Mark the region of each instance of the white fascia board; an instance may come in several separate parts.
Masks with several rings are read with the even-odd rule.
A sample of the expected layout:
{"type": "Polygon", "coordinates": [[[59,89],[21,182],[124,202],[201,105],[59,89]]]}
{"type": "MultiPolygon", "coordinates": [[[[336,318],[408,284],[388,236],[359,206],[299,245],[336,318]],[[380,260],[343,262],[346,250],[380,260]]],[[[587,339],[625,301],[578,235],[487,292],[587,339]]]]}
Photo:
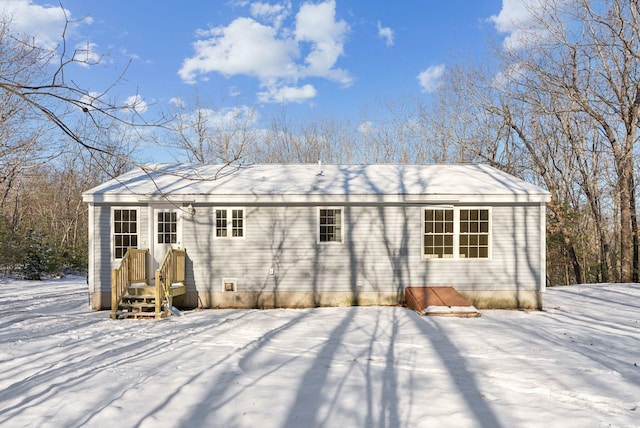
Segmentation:
{"type": "Polygon", "coordinates": [[[515,203],[544,203],[549,202],[549,196],[545,194],[515,194],[493,195],[335,195],[331,194],[313,195],[290,195],[286,194],[264,195],[253,194],[249,195],[238,194],[230,195],[211,194],[183,195],[175,194],[166,196],[154,195],[124,194],[86,194],[82,196],[84,202],[95,203],[130,203],[135,204],[165,202],[175,203],[234,204],[373,204],[435,204],[478,203],[487,204],[498,203],[502,204],[515,203]]]}
{"type": "Polygon", "coordinates": [[[240,204],[244,203],[259,204],[341,204],[455,204],[463,203],[468,204],[480,203],[485,204],[534,203],[546,203],[549,199],[544,195],[424,195],[420,196],[414,195],[285,195],[193,195],[193,203],[233,203],[240,204]]]}
{"type": "Polygon", "coordinates": [[[83,202],[88,203],[105,203],[116,204],[120,203],[125,204],[158,203],[180,204],[187,203],[194,203],[198,197],[194,195],[175,195],[167,196],[149,195],[149,196],[137,194],[85,194],[83,197],[83,202]]]}

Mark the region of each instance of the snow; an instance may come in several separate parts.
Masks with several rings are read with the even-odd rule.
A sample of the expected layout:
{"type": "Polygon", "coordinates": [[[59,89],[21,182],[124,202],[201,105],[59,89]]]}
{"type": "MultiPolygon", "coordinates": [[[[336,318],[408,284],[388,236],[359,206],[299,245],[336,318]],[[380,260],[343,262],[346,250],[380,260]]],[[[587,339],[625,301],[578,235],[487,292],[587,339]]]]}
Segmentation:
{"type": "Polygon", "coordinates": [[[368,307],[262,310],[186,310],[183,316],[157,320],[110,320],[107,311],[94,312],[89,309],[87,288],[83,278],[67,278],[40,282],[0,280],[0,425],[49,427],[96,426],[182,427],[187,426],[246,427],[363,427],[368,426],[403,427],[447,426],[466,427],[609,427],[640,427],[640,285],[584,285],[549,289],[545,296],[545,312],[483,310],[480,318],[423,317],[402,307],[368,307]]]}
{"type": "Polygon", "coordinates": [[[421,313],[424,315],[449,315],[453,314],[462,315],[464,314],[469,315],[474,315],[478,313],[478,310],[473,306],[441,306],[431,305],[424,309],[421,313]]]}
{"type": "Polygon", "coordinates": [[[347,196],[362,195],[372,197],[372,201],[380,201],[381,196],[411,195],[420,198],[428,196],[445,201],[465,197],[474,200],[483,197],[493,200],[519,200],[531,202],[548,202],[550,195],[548,191],[487,165],[478,164],[417,165],[395,164],[360,165],[258,164],[239,168],[217,165],[175,164],[150,165],[151,172],[136,169],[87,191],[83,195],[84,202],[120,201],[126,199],[136,203],[142,194],[152,198],[170,195],[174,198],[184,198],[198,203],[213,197],[244,196],[254,202],[260,198],[294,196],[298,198],[320,196],[347,196]]]}

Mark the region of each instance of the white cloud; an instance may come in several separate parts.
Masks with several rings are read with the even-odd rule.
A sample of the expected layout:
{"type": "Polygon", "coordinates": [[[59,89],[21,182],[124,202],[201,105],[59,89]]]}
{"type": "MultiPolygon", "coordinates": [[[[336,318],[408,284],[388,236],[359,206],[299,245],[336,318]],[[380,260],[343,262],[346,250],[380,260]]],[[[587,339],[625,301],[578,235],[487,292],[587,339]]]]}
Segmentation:
{"type": "Polygon", "coordinates": [[[254,108],[244,105],[212,109],[214,108],[192,107],[181,97],[177,96],[169,99],[169,104],[176,108],[176,114],[179,118],[185,129],[192,129],[187,133],[191,132],[196,123],[200,122],[210,129],[216,132],[230,131],[236,129],[254,126],[257,123],[258,115],[254,108]]]}
{"type": "Polygon", "coordinates": [[[368,135],[372,133],[373,131],[373,125],[371,121],[366,121],[362,123],[361,123],[359,127],[358,128],[358,132],[362,135],[368,135]]]}
{"type": "Polygon", "coordinates": [[[498,89],[504,89],[509,83],[517,81],[523,78],[525,72],[521,63],[515,63],[510,65],[503,71],[501,71],[496,74],[491,83],[492,87],[498,89]]]}
{"type": "Polygon", "coordinates": [[[417,77],[418,80],[423,92],[428,93],[434,92],[439,88],[440,84],[440,80],[443,75],[445,71],[445,64],[438,64],[440,65],[431,66],[426,69],[420,73],[417,77]]]}
{"type": "Polygon", "coordinates": [[[216,110],[210,109],[203,110],[208,120],[216,129],[223,130],[230,130],[252,126],[257,123],[257,113],[253,108],[246,106],[238,106],[234,107],[226,108],[216,110]]]}
{"type": "Polygon", "coordinates": [[[144,101],[140,95],[136,94],[137,95],[129,96],[124,102],[124,106],[129,110],[135,113],[140,114],[145,112],[148,108],[148,104],[144,101]]]}
{"type": "Polygon", "coordinates": [[[503,0],[500,12],[496,15],[492,15],[489,19],[494,25],[498,32],[507,34],[503,42],[503,48],[507,51],[518,50],[530,44],[545,38],[547,34],[546,30],[542,27],[540,17],[537,17],[533,14],[544,14],[548,0],[503,0]]]}
{"type": "Polygon", "coordinates": [[[385,39],[386,45],[388,47],[392,46],[394,43],[394,33],[392,29],[388,27],[382,27],[380,22],[377,23],[378,33],[379,37],[385,39]]]}
{"type": "Polygon", "coordinates": [[[302,5],[296,17],[295,37],[298,42],[312,42],[312,49],[305,59],[307,66],[302,75],[325,77],[337,81],[346,86],[352,84],[352,79],[346,71],[332,68],[343,53],[344,40],[349,27],[344,20],[336,21],[335,12],[335,0],[330,0],[318,4],[306,3],[302,5]]]}
{"type": "Polygon", "coordinates": [[[101,107],[102,102],[99,98],[101,94],[97,92],[89,92],[81,96],[80,101],[81,109],[85,110],[93,110],[97,107],[101,107]]]}
{"type": "Polygon", "coordinates": [[[269,87],[266,91],[258,93],[258,99],[262,102],[273,102],[286,103],[293,102],[300,103],[313,98],[318,94],[316,90],[311,84],[307,84],[301,87],[269,87]]]}
{"type": "MultiPolygon", "coordinates": [[[[184,123],[193,125],[200,121],[204,121],[209,128],[218,132],[230,131],[242,128],[247,128],[253,126],[257,123],[258,116],[256,112],[253,108],[246,106],[237,106],[226,108],[216,109],[202,108],[186,113],[181,113],[181,118],[184,123]]],[[[184,107],[184,103],[183,105],[179,107],[184,107]]]]}
{"type": "Polygon", "coordinates": [[[76,44],[73,58],[76,62],[78,64],[84,67],[88,67],[91,65],[99,64],[103,56],[97,52],[98,45],[94,43],[88,42],[76,44]]]}
{"type": "Polygon", "coordinates": [[[35,44],[40,47],[51,50],[56,49],[62,42],[62,36],[67,18],[69,22],[67,29],[67,33],[74,31],[80,24],[92,24],[92,18],[86,18],[80,21],[75,21],[70,10],[64,9],[58,5],[51,6],[34,4],[32,0],[3,0],[0,6],[0,16],[7,18],[10,22],[11,30],[15,35],[33,37],[35,44]]]}
{"type": "Polygon", "coordinates": [[[336,19],[336,0],[327,0],[321,3],[303,3],[290,26],[283,25],[284,19],[291,14],[291,6],[289,2],[279,5],[255,2],[250,5],[251,17],[239,17],[226,26],[221,26],[206,30],[199,30],[196,34],[198,40],[193,43],[194,55],[185,59],[178,73],[187,84],[206,79],[207,74],[216,72],[226,76],[245,75],[257,78],[262,89],[257,95],[264,102],[299,102],[314,97],[317,92],[311,84],[299,85],[299,81],[307,78],[318,77],[337,82],[344,86],[350,85],[354,80],[347,71],[335,67],[338,60],[344,53],[344,43],[349,27],[345,21],[336,19]]]}
{"type": "Polygon", "coordinates": [[[272,5],[268,3],[258,2],[250,4],[250,12],[252,16],[258,19],[262,19],[273,24],[275,28],[280,28],[284,19],[291,13],[291,3],[279,4],[272,5]]]}
{"type": "Polygon", "coordinates": [[[257,77],[262,82],[268,82],[277,79],[296,75],[298,67],[293,60],[296,52],[296,46],[291,40],[279,39],[275,28],[261,24],[251,18],[238,18],[226,27],[218,27],[209,31],[206,38],[196,41],[193,46],[195,51],[195,55],[185,60],[179,72],[180,77],[186,82],[193,83],[199,75],[215,72],[228,76],[242,74],[257,77]]]}
{"type": "Polygon", "coordinates": [[[177,96],[178,97],[174,97],[169,100],[169,103],[175,107],[180,108],[184,108],[186,107],[186,103],[185,102],[181,97],[177,96]]]}
{"type": "Polygon", "coordinates": [[[141,57],[141,56],[135,53],[131,52],[130,52],[125,48],[123,47],[119,49],[121,55],[125,57],[127,57],[135,61],[143,61],[148,64],[152,62],[148,60],[144,61],[141,57]]]}

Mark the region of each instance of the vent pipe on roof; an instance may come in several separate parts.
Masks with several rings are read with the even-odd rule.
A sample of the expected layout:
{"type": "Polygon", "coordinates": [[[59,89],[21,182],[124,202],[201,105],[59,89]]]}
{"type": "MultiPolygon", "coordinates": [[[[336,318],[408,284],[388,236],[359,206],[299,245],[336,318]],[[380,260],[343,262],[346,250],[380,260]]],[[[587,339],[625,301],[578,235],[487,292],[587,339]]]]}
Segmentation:
{"type": "Polygon", "coordinates": [[[322,165],[322,161],[319,160],[318,163],[318,171],[317,175],[321,176],[322,175],[323,175],[322,165]]]}

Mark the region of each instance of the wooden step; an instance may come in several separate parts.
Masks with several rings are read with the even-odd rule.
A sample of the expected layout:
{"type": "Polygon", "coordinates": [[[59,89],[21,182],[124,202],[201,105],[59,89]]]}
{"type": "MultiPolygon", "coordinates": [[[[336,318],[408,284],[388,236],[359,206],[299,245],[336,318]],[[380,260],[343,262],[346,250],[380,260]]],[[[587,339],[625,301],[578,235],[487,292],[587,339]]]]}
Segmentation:
{"type": "Polygon", "coordinates": [[[133,285],[128,288],[128,294],[133,295],[146,295],[150,294],[154,295],[155,293],[155,288],[154,286],[150,286],[146,284],[142,284],[140,285],[133,285]]]}
{"type": "Polygon", "coordinates": [[[130,318],[139,319],[160,318],[164,317],[164,313],[157,314],[154,312],[136,312],[118,311],[115,318],[120,319],[125,319],[130,318]]]}
{"type": "Polygon", "coordinates": [[[118,308],[132,308],[139,309],[148,308],[156,310],[155,309],[155,303],[141,302],[134,302],[130,303],[121,303],[118,308]]]}
{"type": "Polygon", "coordinates": [[[155,301],[156,296],[151,294],[143,294],[139,295],[125,294],[122,298],[123,301],[155,301]]]}

